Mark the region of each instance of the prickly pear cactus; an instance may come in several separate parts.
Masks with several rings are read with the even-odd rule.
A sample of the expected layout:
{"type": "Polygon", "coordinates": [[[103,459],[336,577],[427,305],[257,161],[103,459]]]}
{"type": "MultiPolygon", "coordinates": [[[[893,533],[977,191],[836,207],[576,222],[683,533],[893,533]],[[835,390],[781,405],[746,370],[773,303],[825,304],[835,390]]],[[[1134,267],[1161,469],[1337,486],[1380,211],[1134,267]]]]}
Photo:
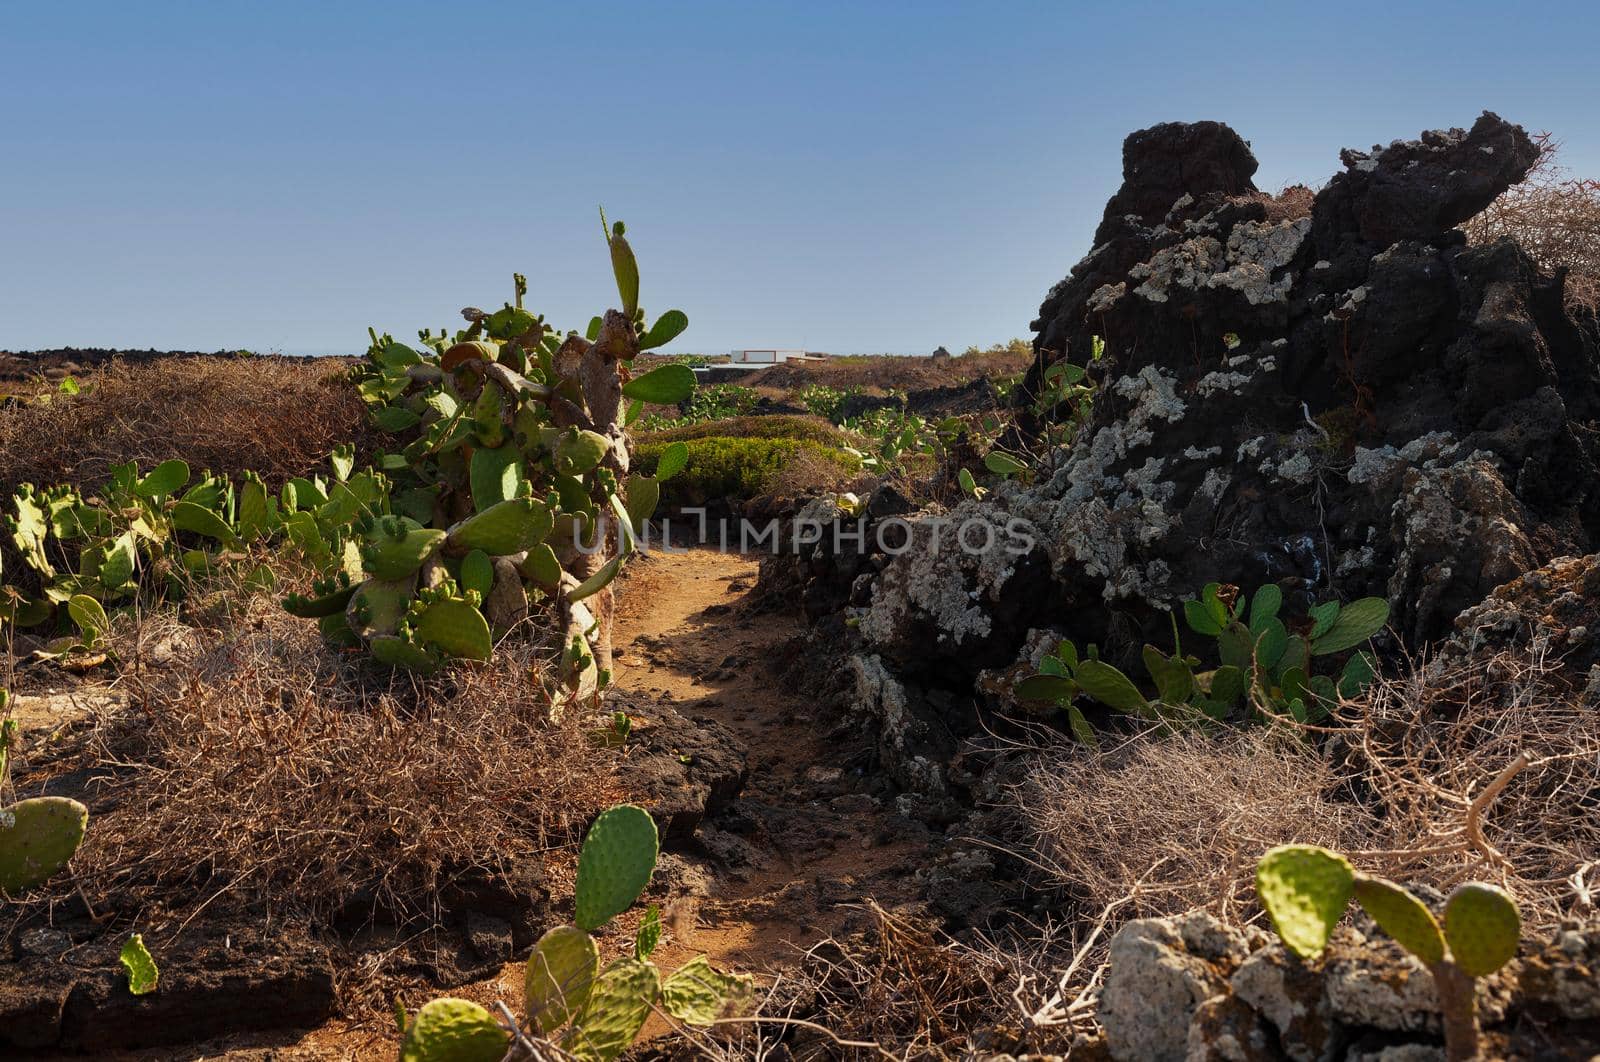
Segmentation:
{"type": "Polygon", "coordinates": [[[1521,931],[1520,915],[1515,903],[1506,892],[1494,886],[1480,883],[1467,883],[1455,888],[1445,904],[1444,931],[1455,965],[1468,976],[1479,977],[1492,974],[1516,955],[1521,931]]]}
{"type": "Polygon", "coordinates": [[[400,1062],[500,1062],[509,1047],[509,1035],[483,1007],[469,1001],[455,998],[441,998],[428,1003],[420,1010],[407,1029],[400,1051],[400,1062]]]}
{"type": "Polygon", "coordinates": [[[1327,944],[1329,936],[1348,905],[1355,883],[1355,871],[1342,856],[1320,847],[1307,845],[1284,845],[1271,850],[1261,859],[1256,876],[1257,893],[1286,947],[1302,958],[1311,958],[1321,953],[1327,944]]]}
{"type": "Polygon", "coordinates": [[[634,805],[618,805],[603,812],[590,828],[580,853],[575,896],[575,921],[579,928],[588,931],[596,929],[633,904],[649,882],[658,856],[658,836],[655,823],[644,809],[634,805]]]}
{"type": "Polygon", "coordinates": [[[1445,940],[1438,923],[1425,905],[1406,889],[1382,878],[1360,875],[1354,885],[1354,896],[1381,929],[1425,965],[1433,967],[1445,957],[1445,940]]]}
{"type": "MultiPolygon", "coordinates": [[[[638,304],[638,269],[620,225],[605,229],[624,309],[595,318],[588,336],[558,334],[522,305],[526,281],[515,281],[516,302],[494,311],[464,310],[467,327],[450,332],[421,332],[416,348],[371,330],[367,359],[350,374],[378,429],[392,437],[393,452],[380,453],[371,468],[357,474],[353,452],[336,455],[333,487],[297,482],[280,505],[282,530],[324,572],[339,567],[355,581],[418,579],[398,615],[392,608],[350,617],[349,629],[382,659],[405,667],[421,663],[417,649],[435,658],[487,659],[484,618],[424,599],[446,575],[456,579],[472,607],[490,603],[489,621],[502,630],[517,626],[532,608],[553,604],[549,625],[565,647],[581,597],[597,594],[580,632],[588,648],[579,656],[609,668],[610,579],[660,494],[655,479],[630,475],[622,399],[645,388],[644,401],[678,402],[693,389],[693,373],[679,365],[629,378],[629,364],[643,348],[673,339],[688,323],[682,312],[668,312],[650,329],[638,304]],[[352,564],[348,549],[353,538],[360,545],[352,564]]],[[[597,687],[569,665],[551,690],[580,698],[597,687]]],[[[330,589],[285,604],[300,614],[331,615],[330,589]]],[[[358,589],[350,601],[353,610],[365,595],[358,589]]]]}
{"type": "Polygon", "coordinates": [[[599,952],[595,940],[588,933],[571,926],[562,926],[549,931],[540,939],[528,961],[525,974],[525,998],[527,1019],[531,1025],[547,1035],[567,1024],[586,1004],[599,970],[599,952]]]}
{"type": "Polygon", "coordinates": [[[663,1007],[677,1019],[689,1025],[710,1026],[717,1020],[741,1009],[749,1002],[754,990],[753,979],[746,975],[723,974],[713,968],[705,956],[699,956],[681,967],[663,981],[661,991],[663,1007]]]}
{"type": "Polygon", "coordinates": [[[65,867],[80,846],[86,831],[89,810],[78,801],[63,797],[39,797],[25,800],[0,809],[0,892],[14,895],[43,882],[65,867]]]}
{"type": "Polygon", "coordinates": [[[563,1046],[582,1062],[610,1062],[632,1043],[648,1017],[661,989],[659,972],[653,965],[632,959],[620,959],[607,968],[594,983],[587,1003],[572,1026],[563,1046]]]}

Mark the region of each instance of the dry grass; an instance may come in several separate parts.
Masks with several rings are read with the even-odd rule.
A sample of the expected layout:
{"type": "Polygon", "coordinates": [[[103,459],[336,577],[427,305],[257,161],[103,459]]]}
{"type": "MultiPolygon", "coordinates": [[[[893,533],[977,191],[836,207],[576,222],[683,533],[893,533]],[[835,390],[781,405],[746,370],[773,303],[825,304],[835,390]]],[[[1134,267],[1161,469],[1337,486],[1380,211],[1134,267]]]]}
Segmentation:
{"type": "Polygon", "coordinates": [[[1016,795],[1034,841],[1031,857],[1046,870],[1048,881],[1063,889],[1092,915],[1133,895],[1120,909],[1122,919],[1173,914],[1201,906],[1238,918],[1253,906],[1252,874],[1260,853],[1277,844],[1297,841],[1339,848],[1364,846],[1374,827],[1369,812],[1342,797],[1343,782],[1332,765],[1293,733],[1260,727],[1212,734],[1197,732],[1168,736],[1148,732],[1098,754],[1075,748],[1041,760],[1016,795]]]}
{"type": "Polygon", "coordinates": [[[1573,178],[1558,164],[1559,144],[1548,132],[1535,137],[1541,150],[1537,161],[1523,181],[1504,192],[1489,207],[1461,226],[1473,243],[1488,243],[1505,236],[1514,238],[1540,266],[1547,270],[1570,269],[1566,292],[1568,305],[1593,309],[1600,307],[1600,180],[1573,178]]]}
{"type": "Polygon", "coordinates": [[[172,458],[185,459],[197,472],[203,468],[235,476],[252,469],[273,482],[324,468],[328,452],[343,442],[367,448],[371,433],[360,397],[342,378],[345,363],[274,357],[244,358],[185,357],[141,363],[114,362],[80,380],[84,392],[0,411],[0,491],[9,495],[19,483],[51,484],[70,481],[89,488],[104,482],[111,466],[136,460],[143,469],[172,458]]]}
{"type": "Polygon", "coordinates": [[[504,644],[492,664],[458,667],[424,685],[327,648],[312,622],[288,617],[270,596],[247,597],[234,587],[213,598],[220,613],[189,636],[201,643],[189,663],[157,671],[138,663],[173,632],[170,617],[125,622],[115,634],[119,654],[129,661],[121,680],[136,708],[97,721],[79,758],[96,778],[89,784],[96,820],[74,865],[76,883],[97,907],[177,913],[245,906],[283,916],[402,919],[435,914],[441,891],[464,877],[506,874],[569,842],[610,794],[607,769],[575,719],[552,725],[539,684],[540,652],[533,647],[504,644]]]}
{"type": "Polygon", "coordinates": [[[1363,869],[1444,891],[1466,880],[1496,881],[1516,897],[1530,932],[1542,933],[1571,917],[1592,917],[1600,844],[1600,713],[1580,703],[1569,673],[1535,648],[1505,651],[1473,662],[1420,665],[1376,683],[1357,700],[1346,701],[1324,728],[1284,726],[1169,735],[1150,730],[1102,753],[1068,748],[1042,758],[1013,796],[1029,837],[1026,854],[1083,914],[1079,927],[1094,925],[1062,986],[1067,999],[1092,989],[1109,937],[1129,919],[1205,907],[1234,924],[1260,920],[1252,879],[1260,854],[1276,844],[1298,842],[1337,847],[1363,869]]]}
{"type": "Polygon", "coordinates": [[[815,944],[778,977],[755,1017],[724,1026],[711,1035],[687,1029],[682,1047],[666,1053],[670,1058],[733,1059],[787,1058],[815,1062],[826,1059],[945,1060],[987,1057],[997,1051],[1021,1049],[1017,1021],[1021,1014],[1012,993],[1024,971],[1049,966],[1050,933],[1021,947],[981,940],[970,945],[933,934],[921,919],[888,912],[868,900],[865,907],[873,922],[867,931],[815,944]]]}
{"type": "Polygon", "coordinates": [[[1358,795],[1383,815],[1376,851],[1356,859],[1404,881],[1421,880],[1444,891],[1465,880],[1489,880],[1503,885],[1517,897],[1527,924],[1545,929],[1568,917],[1594,914],[1588,893],[1600,855],[1600,711],[1581,703],[1569,672],[1536,648],[1501,652],[1480,663],[1439,663],[1388,679],[1340,709],[1340,742],[1349,750],[1342,769],[1360,789],[1358,795]]]}

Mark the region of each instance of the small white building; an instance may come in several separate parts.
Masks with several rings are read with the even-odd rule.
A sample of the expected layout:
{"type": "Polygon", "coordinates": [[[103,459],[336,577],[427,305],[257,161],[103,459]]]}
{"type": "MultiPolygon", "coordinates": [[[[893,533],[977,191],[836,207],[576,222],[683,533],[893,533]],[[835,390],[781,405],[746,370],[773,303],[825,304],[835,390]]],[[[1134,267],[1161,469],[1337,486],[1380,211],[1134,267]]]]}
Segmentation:
{"type": "Polygon", "coordinates": [[[808,356],[804,350],[786,349],[741,349],[730,351],[730,362],[734,364],[756,365],[775,364],[790,360],[804,359],[808,356]]]}

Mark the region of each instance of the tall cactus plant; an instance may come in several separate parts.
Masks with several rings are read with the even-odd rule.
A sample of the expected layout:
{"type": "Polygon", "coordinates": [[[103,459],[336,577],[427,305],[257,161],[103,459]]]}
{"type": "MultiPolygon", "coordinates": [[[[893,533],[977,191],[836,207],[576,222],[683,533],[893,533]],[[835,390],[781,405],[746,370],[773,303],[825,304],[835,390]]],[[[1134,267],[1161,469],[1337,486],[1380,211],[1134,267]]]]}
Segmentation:
{"type": "Polygon", "coordinates": [[[556,598],[565,647],[566,685],[581,697],[598,690],[610,668],[611,582],[632,543],[632,529],[656,483],[630,474],[624,399],[677,402],[692,390],[693,376],[675,365],[633,378],[629,369],[641,350],[668,341],[688,324],[681,311],[671,311],[646,329],[636,261],[619,222],[604,229],[622,306],[593,320],[587,336],[557,333],[522,304],[527,281],[517,276],[514,301],[493,312],[462,310],[467,325],[452,332],[423,331],[416,347],[372,331],[367,359],[350,374],[377,427],[392,437],[393,452],[382,453],[367,474],[377,486],[354,501],[331,492],[304,515],[292,514],[290,536],[323,565],[324,577],[315,597],[286,600],[290,612],[320,619],[331,638],[363,640],[381,661],[427,671],[447,657],[485,658],[486,639],[515,625],[541,596],[556,598]],[[334,602],[347,591],[339,576],[349,578],[348,631],[338,627],[334,602]],[[357,542],[354,564],[341,543],[357,542]]]}

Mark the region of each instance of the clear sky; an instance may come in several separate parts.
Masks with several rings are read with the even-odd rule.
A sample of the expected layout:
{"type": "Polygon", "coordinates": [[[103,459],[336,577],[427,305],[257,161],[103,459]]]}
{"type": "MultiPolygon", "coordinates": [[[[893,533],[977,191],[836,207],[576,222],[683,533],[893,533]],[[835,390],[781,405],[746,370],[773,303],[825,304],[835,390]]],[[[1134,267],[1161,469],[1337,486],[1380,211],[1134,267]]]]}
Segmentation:
{"type": "Polygon", "coordinates": [[[86,3],[0,2],[0,350],[63,345],[356,353],[370,323],[404,338],[422,326],[456,325],[458,307],[503,303],[513,270],[529,275],[530,305],[566,329],[615,301],[595,206],[628,223],[649,312],[682,307],[692,322],[677,351],[772,345],[838,352],[926,352],[1023,336],[1044,293],[1085,251],[1105,200],[1120,180],[1120,141],[1130,131],[1164,120],[1224,119],[1254,144],[1262,187],[1321,182],[1338,168],[1337,151],[1473,121],[1483,108],[1563,138],[1569,167],[1600,176],[1600,4],[1552,2],[1214,3],[539,3],[86,3]]]}

